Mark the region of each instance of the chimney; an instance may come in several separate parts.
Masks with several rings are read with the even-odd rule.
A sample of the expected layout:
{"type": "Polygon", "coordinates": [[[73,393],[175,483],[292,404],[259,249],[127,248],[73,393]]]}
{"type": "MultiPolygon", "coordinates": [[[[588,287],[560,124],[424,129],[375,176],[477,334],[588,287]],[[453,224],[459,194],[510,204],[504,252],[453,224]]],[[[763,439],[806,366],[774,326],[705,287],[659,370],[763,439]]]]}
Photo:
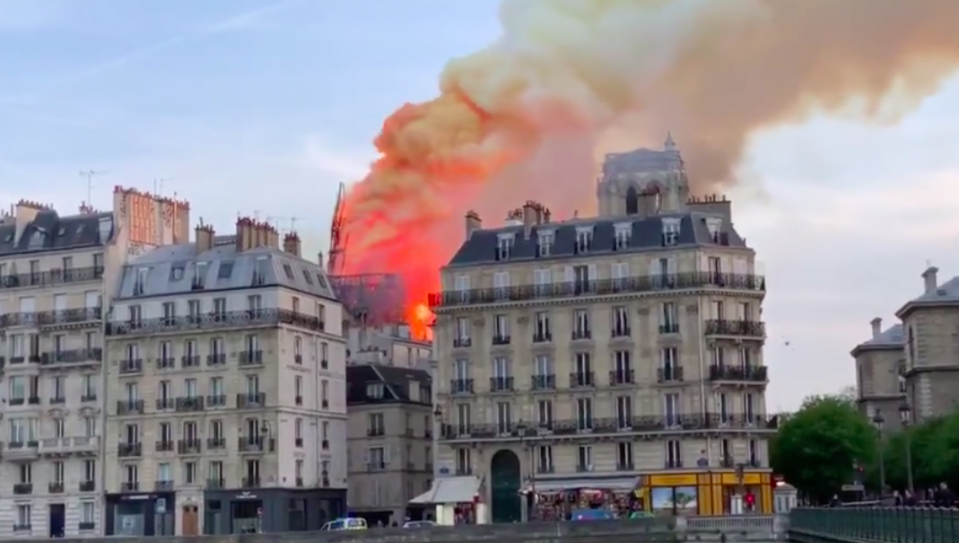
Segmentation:
{"type": "Polygon", "coordinates": [[[524,231],[524,235],[526,239],[529,239],[533,226],[538,224],[538,212],[537,205],[531,201],[527,201],[522,208],[522,212],[524,231]]]}
{"type": "Polygon", "coordinates": [[[287,253],[291,254],[297,257],[301,257],[301,240],[295,232],[290,232],[285,234],[283,242],[283,250],[287,253]]]}
{"type": "Polygon", "coordinates": [[[871,320],[871,324],[872,330],[872,338],[874,339],[878,338],[881,333],[882,318],[877,317],[871,320]]]}
{"type": "Polygon", "coordinates": [[[551,212],[548,208],[544,208],[543,213],[543,224],[547,224],[551,222],[551,212]]]}
{"type": "Polygon", "coordinates": [[[253,247],[253,225],[251,219],[244,217],[239,217],[236,222],[236,252],[241,253],[253,247]]]}
{"type": "Polygon", "coordinates": [[[324,260],[324,253],[322,252],[318,252],[317,259],[318,266],[323,269],[325,269],[324,260]]]}
{"type": "Polygon", "coordinates": [[[938,285],[937,274],[939,270],[935,266],[931,266],[923,272],[922,276],[924,280],[924,287],[926,293],[931,293],[937,291],[938,285]]]}
{"type": "Polygon", "coordinates": [[[200,224],[195,229],[195,241],[198,254],[211,250],[214,245],[214,241],[215,233],[212,227],[207,225],[204,225],[201,218],[200,224]]]}
{"type": "Polygon", "coordinates": [[[482,228],[482,222],[478,214],[474,211],[471,210],[467,212],[465,217],[466,221],[466,239],[469,240],[473,232],[482,228]]]}

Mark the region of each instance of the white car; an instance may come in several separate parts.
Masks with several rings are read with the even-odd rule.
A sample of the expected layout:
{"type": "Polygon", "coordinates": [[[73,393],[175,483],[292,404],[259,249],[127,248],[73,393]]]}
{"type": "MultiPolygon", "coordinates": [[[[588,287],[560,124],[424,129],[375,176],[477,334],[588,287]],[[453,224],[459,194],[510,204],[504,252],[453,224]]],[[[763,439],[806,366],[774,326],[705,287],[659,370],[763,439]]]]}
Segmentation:
{"type": "Polygon", "coordinates": [[[429,528],[437,525],[435,522],[426,520],[420,520],[416,521],[409,521],[404,523],[403,526],[404,529],[416,529],[429,528]]]}

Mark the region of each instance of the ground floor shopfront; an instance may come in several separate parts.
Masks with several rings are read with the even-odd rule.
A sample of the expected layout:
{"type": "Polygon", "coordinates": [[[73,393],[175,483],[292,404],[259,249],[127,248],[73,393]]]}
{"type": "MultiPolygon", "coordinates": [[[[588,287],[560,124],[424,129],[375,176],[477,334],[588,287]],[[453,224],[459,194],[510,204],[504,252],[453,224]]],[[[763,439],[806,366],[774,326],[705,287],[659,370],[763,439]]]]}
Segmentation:
{"type": "Polygon", "coordinates": [[[206,535],[248,533],[266,533],[319,530],[326,522],[346,515],[346,489],[260,488],[258,489],[205,491],[202,500],[202,533],[206,535]]]}
{"type": "Polygon", "coordinates": [[[742,494],[746,512],[771,514],[773,509],[773,485],[771,473],[746,471],[740,480],[734,470],[678,473],[674,472],[644,475],[636,492],[646,505],[646,510],[657,514],[692,515],[721,515],[732,513],[733,495],[742,494]]]}
{"type": "Polygon", "coordinates": [[[153,492],[151,493],[127,493],[107,494],[105,499],[106,513],[104,535],[141,536],[171,536],[176,535],[176,492],[153,492]]]}

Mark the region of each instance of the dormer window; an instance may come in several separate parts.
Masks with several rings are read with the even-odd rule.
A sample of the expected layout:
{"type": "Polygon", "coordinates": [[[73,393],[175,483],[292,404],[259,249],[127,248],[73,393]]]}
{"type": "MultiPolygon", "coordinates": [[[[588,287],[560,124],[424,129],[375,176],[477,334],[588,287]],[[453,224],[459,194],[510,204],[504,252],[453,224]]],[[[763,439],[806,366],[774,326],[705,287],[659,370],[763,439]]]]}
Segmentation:
{"type": "Polygon", "coordinates": [[[550,256],[552,253],[552,248],[555,242],[555,232],[552,230],[545,230],[538,233],[538,256],[543,257],[550,256]]]}
{"type": "Polygon", "coordinates": [[[722,219],[714,217],[705,218],[705,221],[710,237],[713,242],[718,244],[721,243],[722,237],[722,219]]]}
{"type": "Polygon", "coordinates": [[[31,249],[36,248],[43,246],[45,235],[45,231],[38,227],[34,230],[29,242],[29,246],[31,249]]]}
{"type": "Polygon", "coordinates": [[[679,242],[681,219],[679,218],[662,218],[662,236],[663,246],[674,246],[679,242]]]}
{"type": "Polygon", "coordinates": [[[575,248],[577,254],[588,253],[591,248],[593,236],[593,229],[591,225],[586,227],[576,227],[576,244],[575,248]]]}
{"type": "Polygon", "coordinates": [[[614,250],[624,250],[629,249],[632,231],[632,223],[619,223],[614,225],[614,250]]]}
{"type": "Polygon", "coordinates": [[[137,270],[136,281],[134,285],[134,295],[136,296],[144,294],[149,272],[149,268],[139,268],[137,270]]]}
{"type": "Polygon", "coordinates": [[[497,260],[509,260],[515,239],[515,235],[511,233],[507,234],[500,234],[498,237],[498,241],[496,257],[497,260]]]}

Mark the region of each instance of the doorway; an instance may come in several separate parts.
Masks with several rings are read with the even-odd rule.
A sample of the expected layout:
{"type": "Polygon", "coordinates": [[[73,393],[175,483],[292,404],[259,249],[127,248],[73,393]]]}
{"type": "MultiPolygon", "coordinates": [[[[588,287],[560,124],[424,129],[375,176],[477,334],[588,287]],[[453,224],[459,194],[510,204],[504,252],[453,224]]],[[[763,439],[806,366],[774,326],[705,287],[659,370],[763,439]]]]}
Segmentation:
{"type": "Polygon", "coordinates": [[[182,536],[195,536],[200,535],[198,517],[198,508],[194,505],[187,505],[182,507],[182,536]]]}
{"type": "Polygon", "coordinates": [[[49,504],[49,537],[54,538],[61,538],[65,536],[65,504],[49,504]]]}
{"type": "Polygon", "coordinates": [[[491,515],[493,523],[507,523],[520,522],[522,518],[522,503],[520,493],[521,482],[520,461],[516,453],[510,450],[500,450],[493,457],[491,463],[491,487],[492,492],[491,515]]]}

